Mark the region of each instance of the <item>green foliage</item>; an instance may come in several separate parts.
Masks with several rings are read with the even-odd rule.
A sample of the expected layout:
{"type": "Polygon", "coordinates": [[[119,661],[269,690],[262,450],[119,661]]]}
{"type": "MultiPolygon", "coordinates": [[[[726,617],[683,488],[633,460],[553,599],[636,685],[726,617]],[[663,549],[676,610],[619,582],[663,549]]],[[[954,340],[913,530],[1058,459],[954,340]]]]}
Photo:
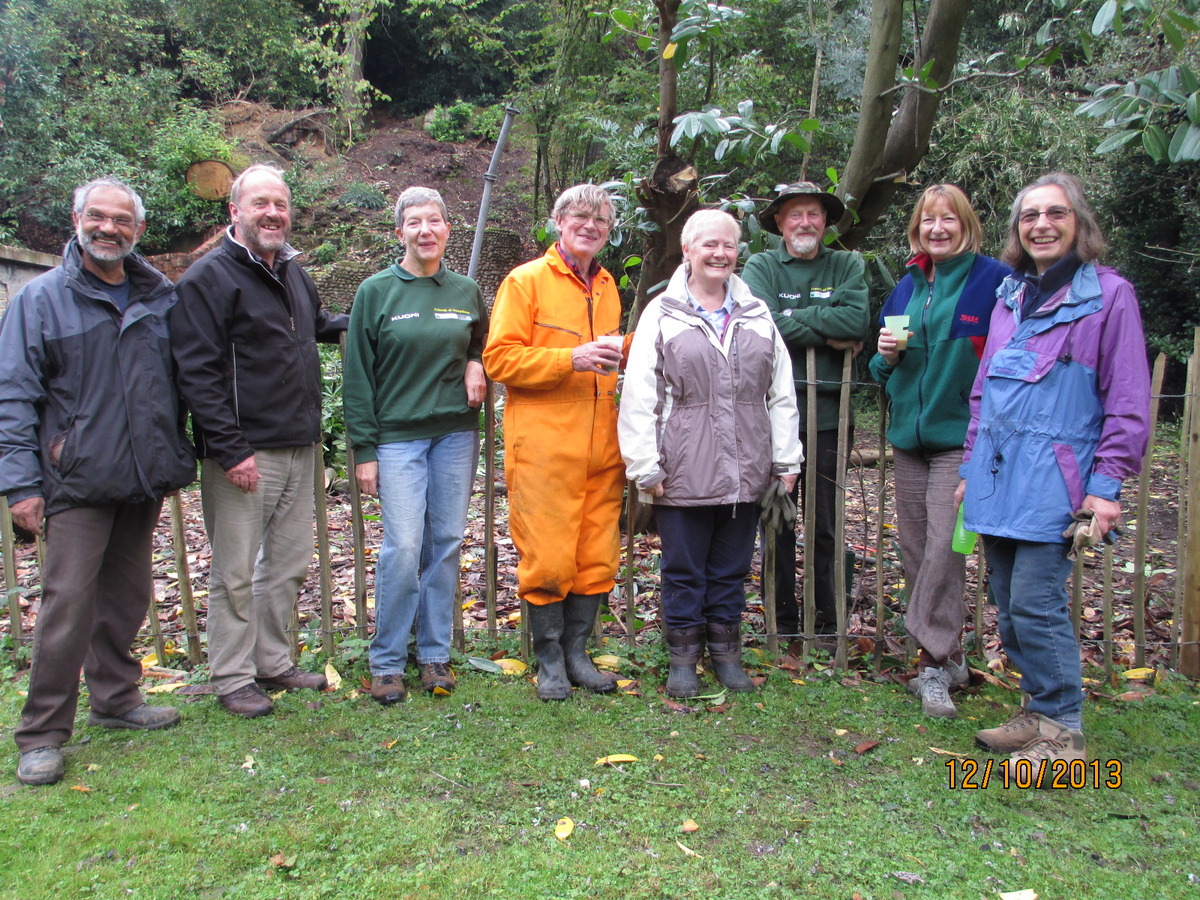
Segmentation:
{"type": "Polygon", "coordinates": [[[343,384],[342,361],[340,349],[337,345],[321,344],[319,348],[321,361],[322,407],[322,423],[323,463],[326,469],[331,469],[341,477],[345,477],[347,470],[345,418],[343,403],[343,384]]]}
{"type": "Polygon", "coordinates": [[[474,110],[472,105],[461,100],[448,107],[439,106],[435,108],[426,129],[432,138],[443,142],[462,142],[468,138],[474,110]]]}
{"type": "Polygon", "coordinates": [[[388,205],[386,195],[376,185],[357,180],[348,184],[339,202],[344,206],[373,211],[383,209],[388,205]]]}
{"type": "Polygon", "coordinates": [[[312,250],[310,254],[314,261],[322,265],[326,265],[334,261],[337,257],[339,250],[338,244],[334,242],[326,241],[312,250]]]}

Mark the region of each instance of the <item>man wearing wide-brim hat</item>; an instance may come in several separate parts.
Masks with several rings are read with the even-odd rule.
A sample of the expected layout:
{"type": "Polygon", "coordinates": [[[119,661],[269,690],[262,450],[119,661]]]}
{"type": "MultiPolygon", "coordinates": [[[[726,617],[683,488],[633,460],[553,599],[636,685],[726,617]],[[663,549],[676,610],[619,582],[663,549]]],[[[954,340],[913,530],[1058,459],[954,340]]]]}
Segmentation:
{"type": "MultiPolygon", "coordinates": [[[[824,242],[826,227],[839,221],[846,210],[840,199],[808,181],[778,187],[778,194],[759,217],[763,228],[783,238],[780,246],[752,255],[741,274],[755,295],[767,303],[790,352],[800,414],[800,438],[805,440],[807,429],[807,348],[816,348],[817,398],[817,447],[804,449],[807,462],[817,465],[815,501],[816,534],[809,536],[805,547],[811,551],[805,571],[815,578],[816,622],[805,623],[804,634],[835,634],[834,566],[841,563],[842,553],[835,545],[834,529],[836,504],[843,502],[843,493],[836,482],[838,402],[845,348],[859,349],[870,326],[864,259],[856,252],[829,249],[824,242]]],[[[776,626],[781,635],[800,634],[799,607],[796,598],[796,538],[794,529],[784,529],[776,536],[776,626]]]]}

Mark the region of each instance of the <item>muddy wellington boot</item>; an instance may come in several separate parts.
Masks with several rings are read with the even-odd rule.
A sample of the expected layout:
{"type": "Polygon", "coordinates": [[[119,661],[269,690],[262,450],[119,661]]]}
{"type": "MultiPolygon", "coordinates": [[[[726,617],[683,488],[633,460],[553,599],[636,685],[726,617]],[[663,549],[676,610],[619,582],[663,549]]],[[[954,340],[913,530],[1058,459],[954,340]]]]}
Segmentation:
{"type": "Polygon", "coordinates": [[[735,693],[753,691],[755,686],[741,665],[742,651],[740,632],[740,623],[716,623],[708,622],[707,627],[707,639],[709,655],[716,678],[727,690],[735,693]]]}
{"type": "Polygon", "coordinates": [[[587,640],[593,629],[601,600],[606,594],[585,595],[568,593],[562,603],[564,619],[561,643],[565,657],[566,670],[571,683],[596,693],[610,693],[617,687],[617,677],[613,674],[597,670],[586,651],[587,640]]]}
{"type": "Polygon", "coordinates": [[[571,684],[567,676],[561,640],[563,632],[563,602],[556,602],[544,605],[526,604],[533,642],[534,653],[538,663],[537,696],[542,700],[566,700],[571,694],[571,684]]]}
{"type": "Polygon", "coordinates": [[[665,693],[675,698],[690,698],[700,695],[700,685],[696,670],[704,650],[704,626],[690,626],[685,628],[666,628],[665,637],[669,652],[669,670],[665,693]]]}

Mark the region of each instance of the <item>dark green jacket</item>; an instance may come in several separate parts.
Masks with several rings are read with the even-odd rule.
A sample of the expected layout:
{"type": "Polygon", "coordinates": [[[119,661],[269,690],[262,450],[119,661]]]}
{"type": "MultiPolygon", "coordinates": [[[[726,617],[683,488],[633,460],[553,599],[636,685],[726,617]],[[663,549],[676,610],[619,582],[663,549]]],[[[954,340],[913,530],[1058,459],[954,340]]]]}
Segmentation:
{"type": "Polygon", "coordinates": [[[767,303],[791,356],[802,436],[807,428],[807,347],[815,348],[817,383],[817,430],[834,430],[838,423],[838,400],[845,351],[828,347],[827,340],[864,340],[870,327],[870,318],[864,261],[858,252],[831,250],[823,245],[814,259],[794,258],[783,246],[751,255],[741,275],[755,295],[767,303]]]}
{"type": "Polygon", "coordinates": [[[433,438],[478,427],[479,411],[468,406],[464,378],[468,360],[481,361],[488,322],[486,306],[475,282],[443,267],[432,277],[418,277],[394,264],[364,281],[358,289],[351,312],[344,369],[343,393],[347,434],[359,463],[376,460],[376,448],[382,444],[433,438]]]}

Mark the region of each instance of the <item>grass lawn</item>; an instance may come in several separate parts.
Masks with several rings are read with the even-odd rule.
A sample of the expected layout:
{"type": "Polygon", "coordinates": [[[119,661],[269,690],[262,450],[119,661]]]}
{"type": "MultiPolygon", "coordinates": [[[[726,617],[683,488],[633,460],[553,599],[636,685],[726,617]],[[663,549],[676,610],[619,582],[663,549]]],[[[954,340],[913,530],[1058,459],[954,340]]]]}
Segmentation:
{"type": "MultiPolygon", "coordinates": [[[[7,757],[0,795],[0,896],[15,898],[506,898],[938,898],[982,898],[1028,889],[1042,898],[1200,898],[1200,692],[1174,678],[1140,702],[1089,701],[1084,711],[1091,758],[1121,761],[1120,788],[1040,791],[1000,786],[995,771],[987,789],[950,788],[946,751],[971,752],[973,731],[1008,717],[1019,695],[991,685],[960,696],[958,720],[926,720],[902,686],[829,671],[807,671],[801,684],[775,669],[762,692],[685,714],[669,707],[649,674],[638,695],[576,696],[562,704],[542,704],[524,678],[507,679],[458,665],[459,689],[450,697],[413,696],[402,706],[382,709],[347,682],[335,693],[284,695],[272,717],[235,720],[208,697],[159,696],[183,709],[184,724],[166,733],[132,733],[80,726],[66,750],[67,778],[59,786],[33,789],[15,785],[15,751],[7,757]],[[598,757],[631,753],[638,761],[597,767],[598,757]],[[554,830],[560,817],[573,819],[574,833],[560,841],[554,830]]],[[[9,749],[24,682],[9,677],[0,688],[0,738],[9,749]]]]}

